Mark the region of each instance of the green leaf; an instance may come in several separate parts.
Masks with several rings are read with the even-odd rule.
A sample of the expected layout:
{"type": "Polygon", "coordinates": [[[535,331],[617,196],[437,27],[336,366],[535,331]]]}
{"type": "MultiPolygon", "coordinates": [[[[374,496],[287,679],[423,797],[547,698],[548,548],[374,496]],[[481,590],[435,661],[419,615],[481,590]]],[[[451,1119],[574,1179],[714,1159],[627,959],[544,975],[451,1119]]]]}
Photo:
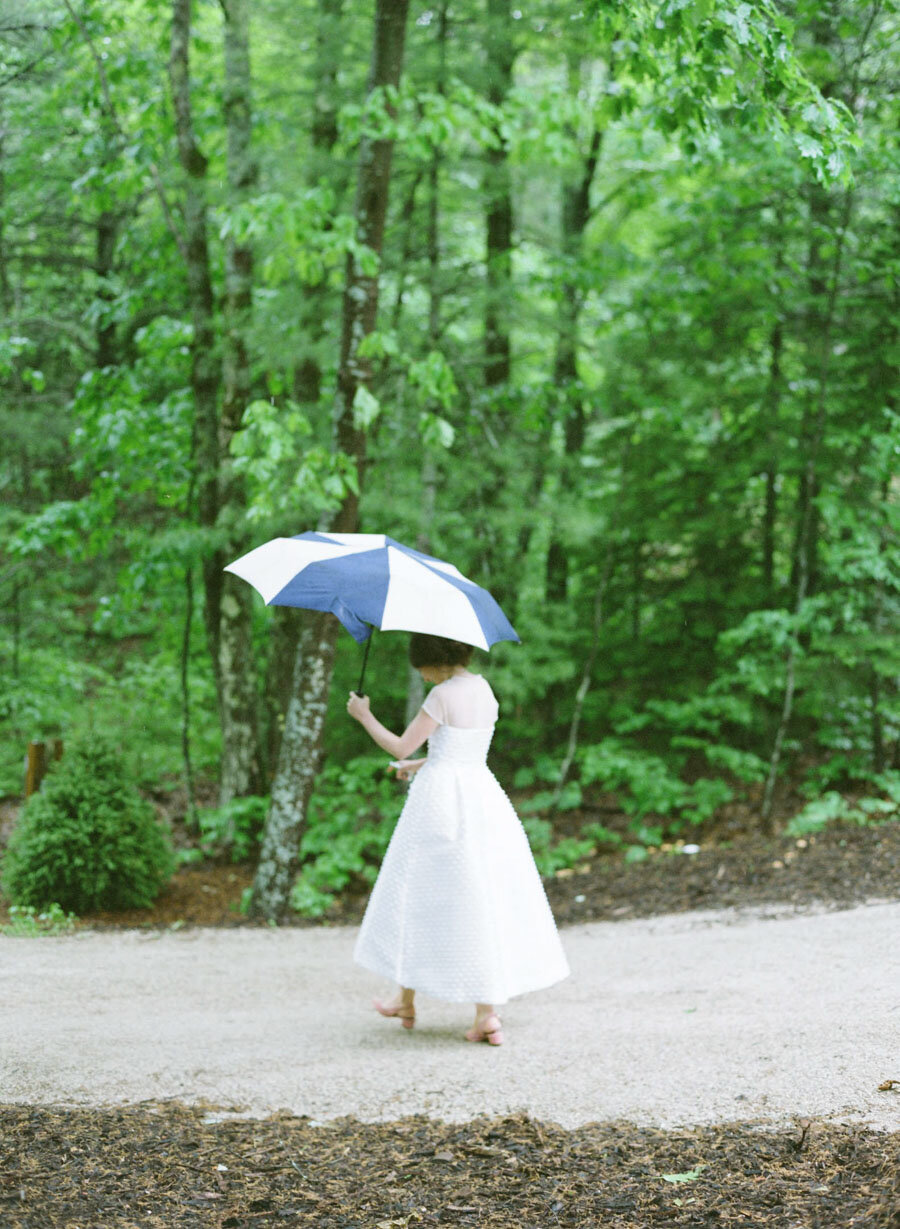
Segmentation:
{"type": "Polygon", "coordinates": [[[692,1181],[697,1179],[701,1174],[706,1165],[702,1164],[691,1170],[678,1173],[665,1174],[661,1175],[662,1179],[671,1183],[683,1183],[692,1181]]]}
{"type": "Polygon", "coordinates": [[[454,441],[456,432],[452,424],[442,417],[424,411],[419,417],[419,428],[423,441],[427,446],[437,449],[447,449],[451,447],[454,441]]]}
{"type": "Polygon", "coordinates": [[[381,406],[379,402],[368,390],[365,386],[359,385],[356,390],[353,403],[353,422],[356,429],[365,431],[375,422],[381,411],[381,406]]]}

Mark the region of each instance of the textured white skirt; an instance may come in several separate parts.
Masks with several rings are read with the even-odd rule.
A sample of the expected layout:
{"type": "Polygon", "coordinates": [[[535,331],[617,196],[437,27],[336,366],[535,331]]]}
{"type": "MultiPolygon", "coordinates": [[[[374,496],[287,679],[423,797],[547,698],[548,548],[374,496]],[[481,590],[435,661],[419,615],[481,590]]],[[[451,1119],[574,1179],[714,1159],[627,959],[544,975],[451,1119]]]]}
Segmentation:
{"type": "Polygon", "coordinates": [[[556,983],[570,973],[555,924],[523,827],[506,795],[486,764],[486,756],[493,731],[440,726],[430,738],[427,763],[416,773],[368,903],[353,958],[364,967],[406,986],[446,1001],[502,1004],[512,997],[556,983]]]}

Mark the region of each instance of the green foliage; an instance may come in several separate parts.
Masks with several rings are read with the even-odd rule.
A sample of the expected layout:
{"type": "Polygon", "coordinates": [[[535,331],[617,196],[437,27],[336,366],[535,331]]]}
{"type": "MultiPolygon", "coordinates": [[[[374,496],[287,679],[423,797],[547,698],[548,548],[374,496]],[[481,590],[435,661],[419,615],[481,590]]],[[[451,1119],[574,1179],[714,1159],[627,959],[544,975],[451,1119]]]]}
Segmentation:
{"type": "MultiPolygon", "coordinates": [[[[98,735],[102,738],[123,739],[123,756],[129,770],[143,786],[178,777],[182,769],[180,734],[181,716],[178,669],[172,654],[162,651],[129,656],[117,667],[116,641],[112,641],[105,666],[74,658],[61,645],[28,646],[20,654],[18,674],[9,669],[9,658],[2,655],[10,643],[0,630],[0,793],[19,794],[23,783],[23,760],[29,740],[61,735],[65,741],[98,735]]],[[[208,770],[216,764],[219,742],[211,677],[198,671],[193,684],[193,745],[195,765],[208,770]]]]}
{"type": "Polygon", "coordinates": [[[668,825],[669,831],[677,831],[682,819],[694,824],[704,822],[715,812],[716,808],[733,797],[733,790],[721,779],[700,778],[691,783],[678,778],[664,759],[627,744],[619,738],[610,738],[584,748],[578,753],[582,784],[600,784],[604,789],[617,791],[623,809],[633,817],[632,826],[639,831],[641,819],[650,814],[671,818],[668,825]]]}
{"type": "Polygon", "coordinates": [[[31,906],[12,905],[9,909],[10,923],[0,926],[0,933],[13,937],[36,937],[42,935],[52,935],[69,934],[74,930],[77,918],[74,913],[66,913],[56,902],[41,911],[31,906]]]}
{"type": "Polygon", "coordinates": [[[811,801],[790,820],[786,828],[787,835],[799,837],[818,832],[834,821],[866,825],[900,819],[900,772],[880,774],[876,782],[888,796],[884,797],[867,796],[852,802],[836,791],[832,790],[811,801]]]}
{"type": "Polygon", "coordinates": [[[221,808],[199,810],[198,817],[201,856],[209,856],[227,852],[234,863],[244,862],[250,859],[257,850],[269,802],[267,797],[249,795],[233,799],[221,808]]]}
{"type": "Polygon", "coordinates": [[[50,771],[39,792],[30,798],[9,841],[3,864],[3,888],[13,903],[45,910],[52,903],[81,914],[101,909],[141,908],[151,904],[174,870],[174,858],[168,836],[124,772],[114,744],[97,738],[70,746],[62,760],[50,771]]]}
{"type": "Polygon", "coordinates": [[[521,814],[538,812],[552,808],[560,812],[564,812],[576,809],[582,804],[583,798],[580,784],[576,781],[568,781],[560,792],[558,800],[555,791],[539,791],[521,804],[519,808],[521,814]]]}
{"type": "Polygon", "coordinates": [[[319,776],[309,807],[306,830],[300,848],[302,864],[292,895],[292,908],[308,916],[321,916],[334,901],[335,895],[354,880],[371,885],[374,881],[403,804],[403,793],[385,771],[384,755],[354,757],[344,765],[327,765],[319,776]]]}
{"type": "Polygon", "coordinates": [[[553,875],[560,869],[567,868],[591,855],[595,849],[595,841],[590,838],[566,838],[554,842],[552,824],[548,821],[526,813],[522,815],[522,822],[529,840],[530,846],[540,873],[545,876],[553,875]]]}
{"type": "Polygon", "coordinates": [[[276,406],[273,401],[254,400],[245,411],[243,429],[233,437],[231,445],[235,472],[246,476],[250,497],[247,515],[250,522],[264,522],[289,515],[310,522],[325,512],[334,512],[347,492],[357,490],[355,469],[350,458],[316,439],[309,418],[294,402],[276,406]]]}

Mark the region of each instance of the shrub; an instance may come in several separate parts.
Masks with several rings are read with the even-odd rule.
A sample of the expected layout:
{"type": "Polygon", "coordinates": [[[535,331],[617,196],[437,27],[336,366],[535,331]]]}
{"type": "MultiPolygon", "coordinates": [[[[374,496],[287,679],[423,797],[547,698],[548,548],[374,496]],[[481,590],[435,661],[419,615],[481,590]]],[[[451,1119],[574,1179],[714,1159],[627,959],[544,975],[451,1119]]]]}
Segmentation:
{"type": "Polygon", "coordinates": [[[123,771],[118,754],[110,742],[96,738],[90,743],[73,744],[47,777],[41,790],[30,798],[9,843],[3,867],[3,888],[14,904],[42,908],[54,903],[79,915],[99,909],[113,910],[146,907],[154,900],[174,869],[174,857],[168,835],[155,819],[150,805],[143,801],[123,771]]]}

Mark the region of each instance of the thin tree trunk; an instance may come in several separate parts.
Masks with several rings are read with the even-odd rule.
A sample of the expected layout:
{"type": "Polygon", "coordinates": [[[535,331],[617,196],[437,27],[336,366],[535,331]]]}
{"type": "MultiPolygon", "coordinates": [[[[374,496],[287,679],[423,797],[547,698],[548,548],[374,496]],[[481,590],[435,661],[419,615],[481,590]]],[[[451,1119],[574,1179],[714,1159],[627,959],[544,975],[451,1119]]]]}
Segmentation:
{"type": "Polygon", "coordinates": [[[622,489],[614,509],[607,532],[607,547],[603,570],[595,591],[591,641],[575,698],[565,752],[553,799],[553,808],[557,807],[575,757],[584,703],[591,685],[593,671],[599,651],[601,633],[604,620],[604,603],[616,562],[616,550],[615,535],[618,525],[631,448],[630,442],[626,442],[622,458],[622,489]]]}
{"type": "Polygon", "coordinates": [[[556,810],[575,757],[584,703],[590,688],[594,668],[599,651],[600,637],[604,619],[604,601],[613,570],[615,548],[610,540],[607,551],[604,569],[595,593],[591,643],[582,671],[582,675],[576,693],[565,752],[553,798],[552,809],[556,810]]]}
{"type": "MultiPolygon", "coordinates": [[[[802,499],[798,528],[795,565],[796,593],[793,612],[796,623],[811,587],[813,553],[815,549],[817,518],[815,504],[818,480],[817,465],[826,428],[832,337],[843,252],[852,205],[852,197],[848,190],[844,198],[842,217],[833,237],[833,252],[830,269],[826,269],[822,260],[819,233],[823,208],[816,185],[810,212],[813,234],[810,249],[809,283],[813,304],[808,327],[809,366],[815,372],[816,394],[813,413],[808,416],[812,426],[800,488],[802,499]]],[[[763,831],[771,832],[774,794],[784,743],[791,721],[796,682],[796,668],[799,644],[795,627],[788,652],[782,708],[771,755],[761,809],[763,831]]]]}
{"type": "MultiPolygon", "coordinates": [[[[440,190],[442,151],[436,144],[432,150],[428,170],[427,254],[429,303],[428,318],[428,344],[430,351],[440,348],[442,294],[440,232],[440,190]]],[[[417,549],[425,553],[432,551],[431,534],[435,511],[437,487],[437,469],[431,449],[424,445],[420,473],[422,489],[420,529],[416,543],[417,549]]],[[[437,93],[444,94],[446,81],[446,55],[448,24],[448,0],[442,0],[438,8],[437,32],[438,54],[437,93]]],[[[405,722],[407,727],[421,707],[424,697],[424,683],[418,671],[410,665],[408,671],[407,696],[405,722]]]]}
{"type": "MultiPolygon", "coordinates": [[[[770,832],[774,793],[784,742],[792,715],[796,677],[797,643],[795,630],[788,653],[781,715],[772,750],[761,810],[761,817],[765,831],[770,832]]],[[[807,503],[800,534],[797,565],[797,586],[794,610],[795,621],[799,616],[807,594],[808,574],[807,540],[811,518],[811,496],[807,503]]],[[[811,491],[814,483],[816,458],[812,455],[807,464],[807,492],[811,491]]]]}
{"type": "MultiPolygon", "coordinates": [[[[310,132],[312,149],[307,172],[307,180],[312,186],[325,176],[332,181],[335,171],[332,155],[338,136],[338,118],[337,81],[339,61],[338,47],[340,39],[344,0],[320,0],[316,28],[316,51],[312,83],[314,114],[310,132]]],[[[295,396],[300,403],[317,404],[321,395],[322,377],[319,348],[327,327],[327,305],[331,292],[326,282],[304,288],[304,332],[309,338],[307,350],[298,363],[295,372],[295,396]]]]}
{"type": "MultiPolygon", "coordinates": [[[[488,395],[490,419],[485,425],[485,432],[491,443],[491,454],[485,464],[486,471],[481,496],[481,569],[484,583],[491,584],[498,568],[502,545],[494,514],[501,499],[507,476],[503,468],[503,450],[494,446],[494,440],[504,437],[511,419],[506,394],[512,371],[511,321],[512,317],[512,254],[513,208],[509,153],[499,117],[495,126],[496,144],[487,151],[483,190],[485,211],[484,387],[488,395]]],[[[487,0],[486,55],[487,78],[486,95],[489,102],[498,109],[505,103],[512,85],[516,50],[513,38],[511,0],[487,0]]]]}
{"type": "MultiPolygon", "coordinates": [[[[277,921],[288,911],[309,799],[321,756],[321,741],[331,679],[339,623],[331,615],[316,615],[297,651],[292,700],[289,706],[250,905],[251,915],[277,921]]],[[[360,343],[374,329],[377,316],[379,277],[366,274],[356,257],[350,254],[347,261],[340,357],[337,386],[335,431],[337,447],[354,460],[358,490],[348,492],[331,527],[335,532],[355,532],[359,522],[359,490],[364,479],[366,436],[354,421],[354,401],[357,389],[371,384],[372,366],[358,354],[360,343]]],[[[355,215],[358,238],[380,256],[387,208],[393,141],[373,141],[365,136],[360,144],[355,215]]],[[[408,0],[376,0],[370,90],[399,85],[405,40],[408,0]]]]}
{"type": "Polygon", "coordinates": [[[190,673],[191,627],[193,618],[194,598],[193,575],[192,568],[188,567],[185,572],[185,610],[180,661],[180,676],[182,709],[181,740],[187,798],[187,818],[189,827],[196,829],[197,823],[197,810],[195,785],[191,753],[191,744],[190,721],[191,716],[190,673]]]}
{"type": "MultiPolygon", "coordinates": [[[[507,384],[511,375],[510,304],[512,273],[511,260],[513,217],[511,179],[506,144],[498,128],[496,146],[489,150],[486,178],[486,276],[487,280],[485,314],[485,383],[489,389],[507,384]]],[[[487,35],[488,99],[496,108],[503,105],[511,88],[515,55],[512,34],[511,0],[487,0],[487,35]]]]}
{"type": "MultiPolygon", "coordinates": [[[[255,669],[252,641],[252,594],[245,583],[227,572],[223,577],[219,625],[219,662],[222,714],[222,750],[220,806],[237,797],[261,791],[262,785],[255,669]]],[[[240,520],[245,504],[244,484],[234,472],[229,453],[231,440],[241,428],[245,409],[252,397],[249,340],[253,275],[253,252],[250,243],[232,228],[226,241],[225,276],[226,285],[223,360],[223,399],[219,446],[219,519],[232,523],[240,520]]],[[[249,197],[258,177],[252,150],[252,116],[247,0],[221,0],[224,17],[224,106],[227,135],[227,196],[229,210],[235,215],[249,197]]],[[[245,545],[240,533],[231,532],[228,553],[238,553],[245,545]]]]}
{"type": "Polygon", "coordinates": [[[5,139],[5,120],[2,97],[0,97],[0,309],[4,322],[8,322],[12,300],[11,288],[9,278],[7,252],[5,234],[6,210],[5,139]]]}
{"type": "MultiPolygon", "coordinates": [[[[112,211],[104,210],[99,216],[96,223],[95,268],[99,284],[97,298],[104,304],[109,304],[114,297],[109,280],[113,271],[115,251],[118,234],[118,219],[112,211]]],[[[101,370],[117,363],[116,325],[101,312],[98,316],[96,327],[96,366],[101,370]]]]}
{"type": "Polygon", "coordinates": [[[770,339],[770,364],[768,394],[767,398],[769,423],[767,445],[768,451],[762,543],[763,558],[762,563],[764,589],[767,603],[771,604],[774,599],[774,571],[775,533],[777,518],[777,486],[778,472],[777,449],[777,426],[782,384],[783,325],[781,320],[777,319],[773,326],[770,339]]]}
{"type": "MultiPolygon", "coordinates": [[[[594,127],[578,181],[564,182],[560,226],[560,248],[563,265],[562,285],[558,297],[557,345],[553,373],[554,383],[564,409],[564,452],[562,460],[563,474],[583,451],[586,425],[584,402],[578,380],[578,358],[580,317],[584,296],[578,282],[583,253],[584,234],[590,219],[590,193],[602,145],[603,133],[594,127]]],[[[547,596],[549,600],[565,601],[568,584],[568,561],[566,552],[555,532],[549,543],[547,559],[547,596]]],[[[576,87],[581,73],[578,65],[569,65],[570,84],[576,87]]]]}
{"type": "MultiPolygon", "coordinates": [[[[192,0],[173,0],[169,69],[179,159],[186,176],[182,211],[185,231],[186,275],[192,327],[191,356],[191,385],[194,402],[196,447],[195,462],[199,525],[211,532],[218,517],[219,413],[220,361],[215,337],[214,298],[209,257],[206,177],[209,164],[196,142],[190,91],[190,32],[192,0]]],[[[202,564],[205,633],[216,680],[217,696],[221,691],[219,672],[219,626],[224,562],[221,552],[205,552],[202,564]]]]}

